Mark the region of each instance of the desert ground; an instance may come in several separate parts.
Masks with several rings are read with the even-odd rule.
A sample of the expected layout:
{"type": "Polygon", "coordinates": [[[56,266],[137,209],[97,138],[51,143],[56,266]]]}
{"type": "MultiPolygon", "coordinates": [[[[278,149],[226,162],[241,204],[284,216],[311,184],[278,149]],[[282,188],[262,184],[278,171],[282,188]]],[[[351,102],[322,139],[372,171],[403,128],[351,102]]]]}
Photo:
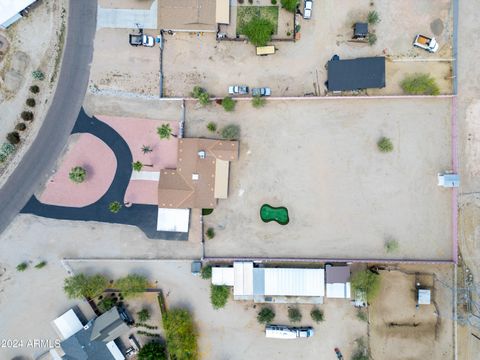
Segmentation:
{"type": "MultiPolygon", "coordinates": [[[[337,7],[334,0],[315,3],[312,19],[308,21],[301,19],[301,40],[296,42],[273,42],[278,50],[275,55],[263,57],[255,56],[255,46],[239,41],[217,41],[215,35],[207,33],[201,34],[177,33],[165,36],[163,55],[164,96],[171,97],[188,96],[193,86],[200,85],[216,96],[226,96],[228,86],[237,83],[254,86],[270,86],[274,96],[325,95],[324,83],[327,79],[326,63],[335,53],[344,59],[371,56],[387,56],[386,89],[367,90],[368,94],[390,95],[402,93],[399,84],[404,77],[413,73],[426,72],[435,77],[443,93],[451,93],[451,52],[452,20],[450,0],[437,1],[434,8],[429,0],[416,1],[410,0],[399,3],[382,2],[358,1],[351,0],[343,1],[341,7],[337,7]],[[378,40],[373,46],[351,41],[353,22],[365,21],[369,10],[377,10],[381,20],[374,28],[378,40]],[[442,46],[435,55],[413,47],[412,41],[417,33],[433,34],[442,46]]],[[[160,52],[158,48],[131,47],[128,42],[129,29],[102,29],[97,32],[95,43],[95,51],[89,87],[90,91],[111,94],[123,92],[159,96],[160,52]]],[[[280,26],[286,21],[280,16],[279,20],[280,26]]],[[[231,14],[236,14],[234,3],[231,14]]],[[[286,10],[279,10],[282,16],[286,10]]],[[[154,31],[150,31],[150,35],[156,35],[154,31]]]]}
{"type": "Polygon", "coordinates": [[[206,242],[206,256],[229,256],[406,259],[427,259],[448,260],[452,259],[452,219],[450,190],[437,187],[436,174],[451,167],[450,118],[450,99],[398,99],[375,101],[365,100],[274,102],[270,100],[262,110],[253,109],[249,101],[238,102],[235,112],[220,115],[214,104],[204,108],[187,106],[186,137],[211,136],[205,128],[209,121],[217,122],[219,128],[233,122],[241,127],[240,146],[240,160],[231,164],[229,199],[220,202],[212,215],[204,217],[205,225],[214,227],[217,234],[213,240],[206,242]],[[284,227],[274,223],[263,224],[259,216],[260,206],[265,203],[289,208],[290,223],[284,227]],[[381,136],[391,137],[395,148],[392,153],[384,154],[377,150],[376,143],[381,136]],[[391,238],[399,242],[398,252],[385,253],[384,242],[391,238]]]}
{"type": "Polygon", "coordinates": [[[381,271],[381,286],[380,293],[369,309],[370,335],[370,346],[373,359],[389,359],[393,360],[416,359],[452,359],[454,351],[453,344],[453,323],[452,319],[453,301],[453,265],[447,265],[438,266],[432,265],[423,265],[407,266],[403,265],[391,271],[381,271]],[[415,286],[417,282],[432,289],[432,305],[421,305],[416,309],[416,297],[415,286]]]}

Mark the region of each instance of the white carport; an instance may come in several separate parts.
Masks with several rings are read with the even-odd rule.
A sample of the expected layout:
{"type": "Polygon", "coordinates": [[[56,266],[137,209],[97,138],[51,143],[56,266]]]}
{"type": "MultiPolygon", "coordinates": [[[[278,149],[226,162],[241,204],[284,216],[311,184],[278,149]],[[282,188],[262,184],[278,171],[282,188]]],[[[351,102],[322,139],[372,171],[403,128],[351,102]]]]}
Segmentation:
{"type": "Polygon", "coordinates": [[[324,269],[292,268],[264,268],[264,295],[270,296],[274,296],[321,297],[325,296],[324,269]]]}
{"type": "Polygon", "coordinates": [[[178,232],[183,232],[187,233],[189,229],[190,209],[178,209],[162,208],[158,208],[157,227],[157,231],[178,232]]]}
{"type": "Polygon", "coordinates": [[[53,321],[53,324],[58,333],[62,338],[64,340],[69,338],[79,331],[83,329],[83,326],[79,319],[75,313],[71,308],[70,310],[65,313],[53,321]]]}

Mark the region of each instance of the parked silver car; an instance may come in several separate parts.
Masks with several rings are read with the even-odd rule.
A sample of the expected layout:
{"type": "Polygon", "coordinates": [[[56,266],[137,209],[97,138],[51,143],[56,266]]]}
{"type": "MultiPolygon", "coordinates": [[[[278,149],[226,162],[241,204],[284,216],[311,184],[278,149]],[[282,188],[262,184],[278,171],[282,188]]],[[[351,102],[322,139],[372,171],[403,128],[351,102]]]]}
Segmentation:
{"type": "Polygon", "coordinates": [[[229,86],[229,92],[228,90],[229,95],[245,95],[249,93],[249,89],[248,86],[242,85],[237,85],[233,86],[229,86]]]}
{"type": "Polygon", "coordinates": [[[268,87],[263,87],[259,88],[252,88],[252,95],[255,96],[270,96],[271,94],[271,89],[268,87]]]}

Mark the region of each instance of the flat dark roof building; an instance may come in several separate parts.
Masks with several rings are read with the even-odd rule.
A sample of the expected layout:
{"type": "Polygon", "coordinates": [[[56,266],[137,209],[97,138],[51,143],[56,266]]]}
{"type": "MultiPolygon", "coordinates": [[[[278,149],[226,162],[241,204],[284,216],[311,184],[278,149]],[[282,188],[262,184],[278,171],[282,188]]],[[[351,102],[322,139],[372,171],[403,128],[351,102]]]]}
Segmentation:
{"type": "Polygon", "coordinates": [[[328,91],[343,91],[358,90],[370,88],[381,88],[385,87],[385,57],[370,57],[366,58],[361,58],[346,60],[330,60],[328,63],[328,78],[327,85],[328,91]]]}

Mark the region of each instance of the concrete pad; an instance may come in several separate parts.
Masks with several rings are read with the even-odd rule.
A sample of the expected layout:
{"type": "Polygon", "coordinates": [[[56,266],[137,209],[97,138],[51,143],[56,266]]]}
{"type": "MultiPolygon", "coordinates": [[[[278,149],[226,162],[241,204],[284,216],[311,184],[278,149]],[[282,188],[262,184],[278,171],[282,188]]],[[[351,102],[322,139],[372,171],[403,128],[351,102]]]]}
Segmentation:
{"type": "MultiPolygon", "coordinates": [[[[131,9],[103,8],[98,5],[97,18],[97,29],[106,28],[119,28],[134,29],[138,28],[149,29],[157,29],[157,21],[158,11],[157,0],[155,0],[149,10],[139,9],[131,9]]],[[[126,40],[128,44],[128,39],[126,39],[126,40]]]]}

